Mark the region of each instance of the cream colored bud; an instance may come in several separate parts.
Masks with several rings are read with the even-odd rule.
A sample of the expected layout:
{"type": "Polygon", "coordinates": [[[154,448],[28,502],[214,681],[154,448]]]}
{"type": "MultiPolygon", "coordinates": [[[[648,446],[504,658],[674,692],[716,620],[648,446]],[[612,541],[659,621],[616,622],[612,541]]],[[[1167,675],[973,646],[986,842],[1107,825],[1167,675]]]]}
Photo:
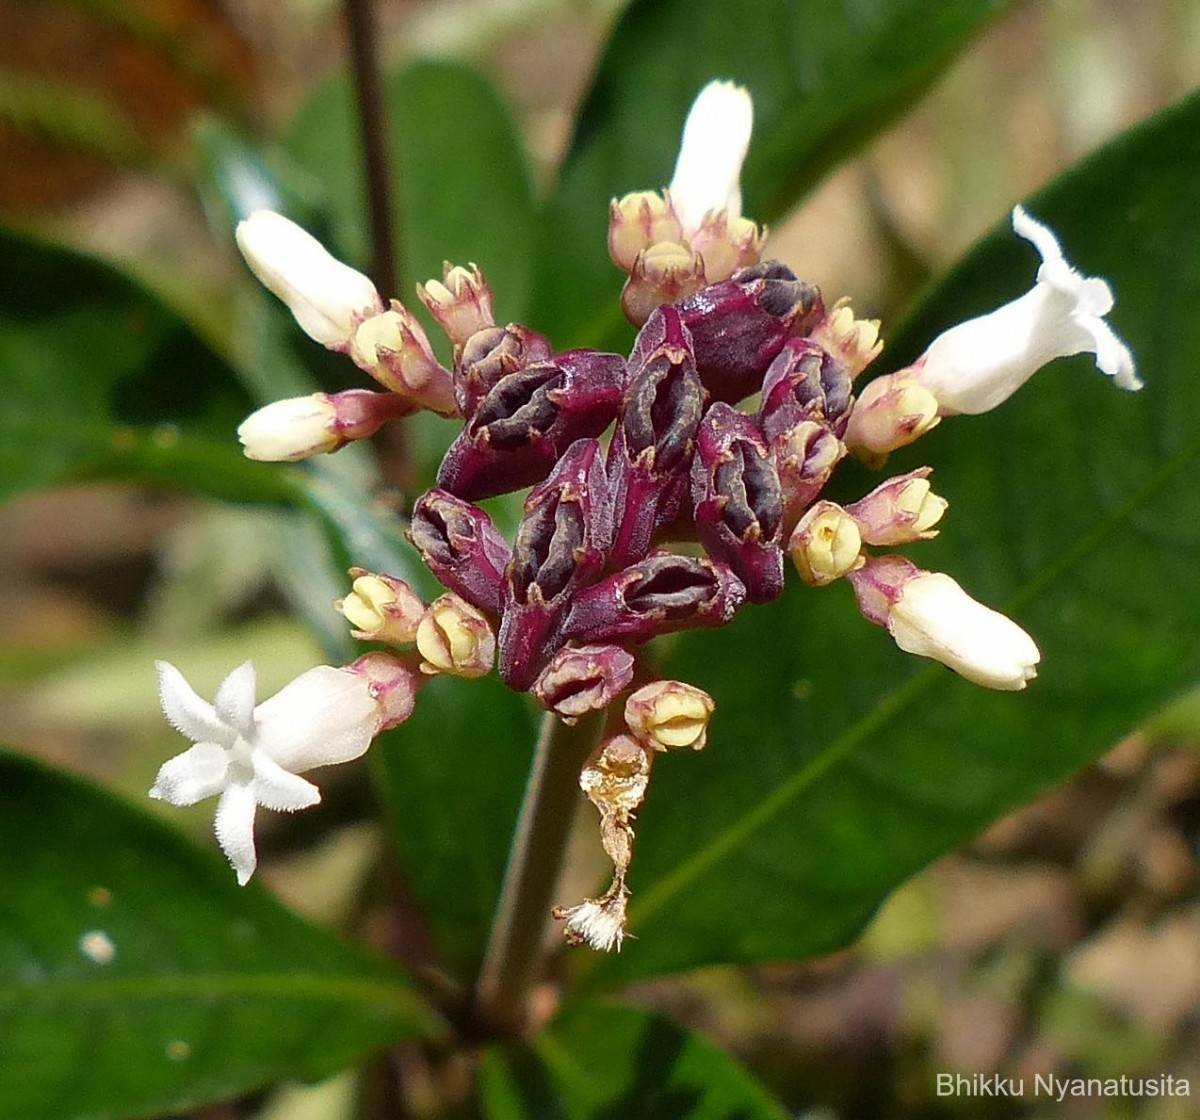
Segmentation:
{"type": "Polygon", "coordinates": [[[806,420],[800,422],[777,439],[772,446],[772,456],[778,471],[784,503],[784,534],[789,535],[799,517],[817,497],[831,476],[836,465],[846,454],[845,444],[824,424],[806,420]]]}
{"type": "Polygon", "coordinates": [[[943,498],[933,493],[927,479],[916,479],[906,484],[897,497],[896,504],[898,510],[909,519],[912,533],[923,539],[937,535],[932,527],[938,523],[948,507],[948,502],[943,498]]]}
{"type": "Polygon", "coordinates": [[[823,586],[859,567],[862,562],[862,540],[858,524],[847,512],[835,503],[822,500],[813,505],[799,520],[789,542],[789,552],[802,579],[811,586],[823,586]]]}
{"type": "Polygon", "coordinates": [[[335,606],[355,628],[352,633],[357,639],[380,641],[396,644],[407,644],[415,640],[419,624],[425,613],[426,606],[405,581],[355,568],[350,570],[354,578],[351,593],[344,599],[336,602],[335,606]]]}
{"type": "Polygon", "coordinates": [[[461,345],[477,331],[495,325],[492,292],[479,267],[473,263],[467,268],[444,262],[444,280],[431,279],[424,285],[418,285],[418,295],[455,345],[461,345]]]}
{"type": "Polygon", "coordinates": [[[260,461],[297,461],[316,454],[334,451],[345,442],[337,429],[337,408],[328,395],[319,393],[308,396],[277,401],[257,410],[244,420],[236,431],[247,458],[260,461]]]}
{"type": "Polygon", "coordinates": [[[422,670],[429,673],[443,673],[467,677],[478,677],[490,672],[495,656],[495,639],[489,623],[483,614],[460,597],[448,592],[429,605],[417,628],[416,646],[424,661],[422,670]]]}
{"type": "Polygon", "coordinates": [[[887,480],[862,499],[847,507],[847,512],[857,521],[864,543],[877,546],[892,546],[935,537],[937,533],[933,526],[937,524],[948,507],[947,501],[932,492],[928,478],[931,468],[923,467],[910,473],[887,480]]]}
{"type": "Polygon", "coordinates": [[[640,190],[611,201],[608,241],[610,257],[618,267],[627,273],[631,271],[638,256],[658,242],[680,242],[683,230],[668,201],[660,193],[640,190]]]}
{"type": "Polygon", "coordinates": [[[913,442],[939,424],[938,401],[930,391],[912,378],[911,371],[904,370],[875,379],[867,384],[853,405],[844,441],[849,449],[869,463],[877,463],[891,451],[913,442]]]}
{"type": "Polygon", "coordinates": [[[811,333],[811,337],[846,367],[852,379],[858,376],[882,351],[883,343],[879,336],[880,320],[856,319],[847,297],[838,301],[811,333]]]}
{"type": "Polygon", "coordinates": [[[727,279],[738,269],[759,262],[766,231],[749,219],[731,216],[727,211],[719,211],[707,216],[699,229],[690,238],[688,242],[692,250],[702,258],[706,283],[711,284],[727,279]]]}
{"type": "Polygon", "coordinates": [[[351,341],[350,355],[357,365],[388,389],[411,400],[417,405],[445,415],[457,413],[451,373],[440,365],[418,320],[398,302],[394,301],[390,310],[366,319],[358,326],[351,341]]]}
{"type": "Polygon", "coordinates": [[[238,224],[235,239],[248,265],[262,284],[286,304],[301,327],[310,337],[328,347],[340,349],[348,343],[358,319],[382,310],[382,303],[375,287],[369,278],[337,260],[311,235],[282,215],[260,209],[238,224]]]}
{"type": "Polygon", "coordinates": [[[686,747],[699,750],[705,746],[707,726],[715,707],[714,701],[706,692],[687,683],[667,680],[655,682],[635,691],[626,702],[625,720],[630,732],[637,738],[658,750],[686,747]]]}
{"type": "Polygon", "coordinates": [[[661,242],[652,246],[638,257],[621,294],[622,308],[629,320],[636,325],[642,325],[658,306],[678,300],[703,288],[706,282],[703,259],[685,244],[673,242],[661,242]]]}

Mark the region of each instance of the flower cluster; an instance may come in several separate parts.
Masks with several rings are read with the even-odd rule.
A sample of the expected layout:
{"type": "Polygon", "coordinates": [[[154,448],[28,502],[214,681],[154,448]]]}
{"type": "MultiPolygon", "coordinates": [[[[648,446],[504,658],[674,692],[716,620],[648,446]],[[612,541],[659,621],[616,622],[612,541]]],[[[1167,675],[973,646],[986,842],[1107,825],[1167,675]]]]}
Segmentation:
{"type": "Polygon", "coordinates": [[[611,203],[608,243],[613,262],[627,274],[621,305],[638,331],[628,356],[583,349],[561,350],[526,324],[495,322],[492,293],[479,267],[451,267],[417,293],[452,345],[452,364],[442,367],[416,317],[281,216],[260,211],[241,224],[237,241],[255,274],[282,299],[311,338],[347,355],[382,386],[275,403],[252,415],[238,430],[249,457],[299,459],[371,435],[388,419],[426,408],[462,421],[431,488],[412,507],[407,537],[447,593],[427,605],[396,577],[354,569],[352,589],[338,605],[358,638],[416,648],[368,655],[344,670],[319,668],[255,710],[245,668],[232,675],[210,710],[164,668],[163,704],[174,724],[201,744],[164,766],[154,794],[182,804],[221,790],[217,834],[244,882],[254,864],[250,828],[255,804],[297,809],[315,800],[316,790],[294,773],[361,754],[374,733],[405,718],[421,679],[434,672],[474,677],[491,671],[564,721],[598,709],[609,712],[606,735],[582,770],[581,788],[596,808],[615,878],[605,895],[557,911],[569,941],[619,949],[624,933],[634,814],[644,798],[656,752],[703,745],[714,701],[691,684],[655,679],[643,645],[668,631],[725,625],[746,604],[766,604],[783,593],[788,557],[802,581],[816,588],[846,577],[865,618],[886,628],[902,649],[937,661],[991,689],[1022,689],[1037,671],[1038,647],[1017,624],[972,599],[948,575],[923,571],[891,549],[933,537],[948,503],[931,491],[927,466],[889,479],[845,508],[820,497],[838,464],[849,452],[874,465],[948,416],[994,408],[1051,357],[1088,350],[1121,387],[1138,388],[1130,354],[1103,319],[1113,300],[1105,282],[1074,273],[1052,234],[1017,207],[1013,225],[1043,256],[1035,287],[1015,302],[943,333],[911,367],[871,380],[856,394],[854,381],[881,351],[877,322],[858,319],[845,299],[827,307],[819,290],[777,261],[760,261],[764,231],[741,215],[739,180],[753,119],[749,95],[726,82],[703,89],[686,121],[677,168],[667,191],[632,193],[611,203]],[[510,542],[479,502],[527,488],[522,517],[510,542]]]}

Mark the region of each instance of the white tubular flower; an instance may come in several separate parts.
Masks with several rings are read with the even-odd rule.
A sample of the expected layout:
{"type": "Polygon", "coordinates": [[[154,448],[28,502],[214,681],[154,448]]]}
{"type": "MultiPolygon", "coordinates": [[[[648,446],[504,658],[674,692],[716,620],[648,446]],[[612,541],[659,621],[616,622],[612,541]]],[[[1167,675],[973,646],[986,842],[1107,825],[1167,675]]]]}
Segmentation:
{"type": "Polygon", "coordinates": [[[383,310],[383,305],[375,286],[368,277],[337,260],[310,234],[280,214],[260,209],[238,224],[235,239],[248,265],[262,284],[286,304],[305,333],[326,347],[340,349],[348,345],[358,322],[383,310]]]}
{"type": "Polygon", "coordinates": [[[316,454],[331,452],[344,442],[336,432],[337,410],[328,395],[319,393],[299,398],[290,398],[274,402],[255,411],[239,426],[237,433],[247,458],[258,461],[298,461],[316,454]]]}
{"type": "Polygon", "coordinates": [[[925,572],[904,583],[887,616],[886,628],[902,650],[939,661],[974,683],[997,690],[1021,690],[1035,675],[1040,653],[1032,638],[1017,623],[971,598],[956,581],[946,574],[925,572]]]}
{"type": "Polygon", "coordinates": [[[292,812],[319,803],[319,789],[298,775],[315,767],[349,761],[364,754],[378,728],[381,712],[368,681],[361,675],[323,665],[303,673],[274,696],[255,707],[255,670],[249,661],[233,671],[221,685],[211,705],[198,696],[175,667],[157,661],[162,708],[169,722],[196,745],[162,765],[149,796],[182,807],[219,794],[215,819],[216,838],[244,886],[256,868],[253,826],[257,806],[292,812]]]}
{"type": "Polygon", "coordinates": [[[1033,288],[1023,296],[986,315],[958,324],[938,337],[914,366],[914,378],[936,396],[942,415],[983,413],[1002,403],[1044,365],[1055,358],[1089,351],[1095,355],[1097,367],[1125,390],[1141,389],[1131,352],[1103,318],[1114,306],[1110,286],[1101,278],[1080,276],[1065,258],[1055,234],[1019,206],[1013,209],[1013,229],[1035,246],[1043,259],[1033,288]]]}
{"type": "Polygon", "coordinates": [[[753,106],[748,90],[727,81],[712,81],[702,89],[692,105],[684,125],[679,153],[668,193],[685,238],[699,230],[708,212],[727,211],[731,219],[741,216],[740,174],[749,144],[753,121],[753,106]]]}

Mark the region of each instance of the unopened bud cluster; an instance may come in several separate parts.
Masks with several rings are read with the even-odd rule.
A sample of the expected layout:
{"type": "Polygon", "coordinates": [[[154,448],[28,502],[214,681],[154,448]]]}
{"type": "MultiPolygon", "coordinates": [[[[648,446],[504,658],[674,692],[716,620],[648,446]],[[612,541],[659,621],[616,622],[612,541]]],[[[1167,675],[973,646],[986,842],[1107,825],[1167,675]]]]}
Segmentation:
{"type": "Polygon", "coordinates": [[[628,355],[558,347],[530,325],[495,322],[491,289],[478,266],[455,267],[418,288],[418,295],[451,342],[452,365],[441,367],[415,317],[278,215],[255,214],[238,233],[250,265],[315,340],[348,356],[386,391],[355,390],[269,406],[244,423],[241,436],[251,457],[289,459],[330,450],[372,433],[387,419],[424,407],[462,421],[431,487],[413,505],[406,535],[447,593],[425,606],[401,579],[354,569],[351,591],[338,605],[359,638],[407,647],[420,672],[480,676],[496,665],[501,679],[565,721],[607,709],[609,732],[583,769],[581,788],[600,813],[602,842],[616,869],[607,893],[560,911],[568,940],[617,949],[624,937],[634,813],[644,798],[656,752],[704,746],[714,701],[683,681],[656,681],[642,647],[669,631],[723,626],[749,604],[766,604],[783,594],[790,566],[814,588],[848,578],[864,617],[887,628],[901,649],[939,660],[972,681],[1001,690],[1021,688],[1034,675],[1039,651],[1016,624],[970,599],[950,577],[923,571],[889,550],[933,537],[948,504],[930,489],[928,466],[889,479],[845,507],[820,496],[848,452],[876,465],[951,414],[991,408],[1054,354],[1089,349],[1122,386],[1137,387],[1130,356],[1102,318],[1112,302],[1106,284],[1074,274],[1050,232],[1017,209],[1016,230],[1034,242],[1044,260],[1034,290],[1011,305],[945,333],[909,368],[854,386],[882,349],[878,321],[857,318],[845,299],[827,308],[818,289],[777,261],[760,261],[763,231],[741,214],[740,171],[752,127],[749,94],[726,82],[704,89],[688,117],[675,174],[665,192],[637,191],[611,203],[608,248],[627,278],[620,302],[637,332],[628,355]],[[483,499],[527,489],[516,533],[506,537],[480,504],[483,499]]]}

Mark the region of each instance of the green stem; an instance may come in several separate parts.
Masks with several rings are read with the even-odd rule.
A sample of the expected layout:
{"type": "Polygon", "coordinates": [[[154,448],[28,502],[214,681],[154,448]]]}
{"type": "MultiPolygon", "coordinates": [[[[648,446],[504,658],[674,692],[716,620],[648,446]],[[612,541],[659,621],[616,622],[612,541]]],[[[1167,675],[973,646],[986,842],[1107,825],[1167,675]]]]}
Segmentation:
{"type": "Polygon", "coordinates": [[[580,802],[579,773],[598,740],[604,713],[591,713],[570,727],[550,713],[544,717],[510,853],[502,890],[475,992],[475,1016],[478,1022],[491,1028],[513,1032],[523,1025],[527,995],[539,964],[543,936],[573,817],[580,802]]]}

